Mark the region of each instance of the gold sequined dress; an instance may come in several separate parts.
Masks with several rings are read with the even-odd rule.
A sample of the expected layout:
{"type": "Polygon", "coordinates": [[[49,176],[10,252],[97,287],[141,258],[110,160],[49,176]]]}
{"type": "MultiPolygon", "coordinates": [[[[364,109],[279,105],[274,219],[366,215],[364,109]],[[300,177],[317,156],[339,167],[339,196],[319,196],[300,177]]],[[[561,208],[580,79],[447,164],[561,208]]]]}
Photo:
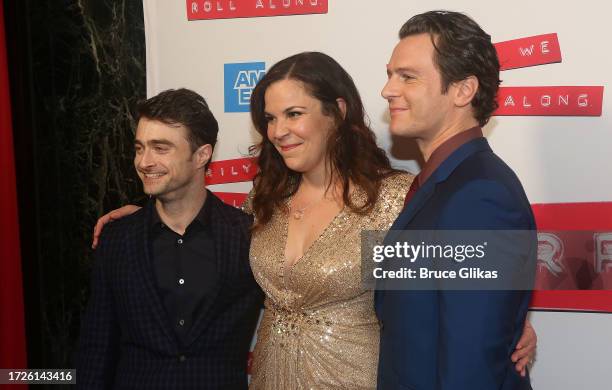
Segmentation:
{"type": "MultiPolygon", "coordinates": [[[[288,226],[288,215],[279,209],[267,225],[253,234],[250,252],[250,259],[255,278],[266,294],[264,315],[257,333],[257,342],[254,350],[251,389],[260,390],[323,389],[372,389],[376,387],[379,335],[379,325],[374,311],[373,292],[361,287],[360,236],[361,230],[381,230],[388,229],[403,207],[403,201],[412,179],[409,174],[397,174],[384,180],[380,195],[373,210],[366,215],[355,214],[347,206],[337,215],[326,229],[293,266],[284,268],[284,255],[288,226]]],[[[364,199],[363,193],[356,190],[352,196],[364,199]]]]}

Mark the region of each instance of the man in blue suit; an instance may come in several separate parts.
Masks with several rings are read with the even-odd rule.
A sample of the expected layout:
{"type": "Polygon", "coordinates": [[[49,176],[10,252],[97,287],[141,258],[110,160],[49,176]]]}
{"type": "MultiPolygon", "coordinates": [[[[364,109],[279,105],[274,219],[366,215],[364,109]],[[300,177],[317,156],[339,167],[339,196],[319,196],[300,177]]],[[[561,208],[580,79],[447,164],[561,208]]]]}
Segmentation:
{"type": "MultiPolygon", "coordinates": [[[[432,11],[412,17],[400,30],[398,43],[387,66],[388,81],[381,93],[389,104],[392,134],[415,139],[426,161],[407,196],[406,205],[391,230],[535,230],[535,222],[527,197],[516,175],[491,149],[481,130],[497,107],[496,99],[499,83],[499,62],[490,38],[472,19],[460,13],[443,11],[432,11]]],[[[527,291],[506,290],[502,291],[376,291],[376,308],[381,324],[381,335],[378,389],[522,390],[531,388],[528,376],[523,377],[514,369],[511,356],[523,329],[531,293],[527,291]]]]}

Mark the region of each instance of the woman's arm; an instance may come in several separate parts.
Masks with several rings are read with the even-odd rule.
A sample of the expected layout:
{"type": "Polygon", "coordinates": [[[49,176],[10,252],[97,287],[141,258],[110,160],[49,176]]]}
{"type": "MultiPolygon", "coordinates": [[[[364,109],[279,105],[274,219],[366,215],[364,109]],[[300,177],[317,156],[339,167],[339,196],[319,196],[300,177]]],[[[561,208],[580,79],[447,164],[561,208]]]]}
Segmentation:
{"type": "Polygon", "coordinates": [[[103,229],[104,225],[115,220],[120,219],[133,213],[140,209],[141,207],[133,205],[127,205],[120,208],[111,211],[98,219],[93,231],[93,236],[92,249],[96,249],[100,235],[103,229]]]}

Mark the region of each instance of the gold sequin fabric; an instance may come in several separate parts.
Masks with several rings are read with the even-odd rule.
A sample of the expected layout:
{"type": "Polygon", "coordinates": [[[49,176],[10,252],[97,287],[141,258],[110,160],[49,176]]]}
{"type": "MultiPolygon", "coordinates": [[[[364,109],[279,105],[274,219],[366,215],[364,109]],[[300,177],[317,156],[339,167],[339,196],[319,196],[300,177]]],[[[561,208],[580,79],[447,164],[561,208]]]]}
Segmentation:
{"type": "MultiPolygon", "coordinates": [[[[376,385],[379,337],[379,325],[374,311],[373,292],[365,289],[361,284],[360,235],[362,230],[387,230],[403,208],[403,201],[414,176],[401,173],[384,179],[379,198],[372,211],[365,215],[360,215],[345,207],[294,265],[286,268],[284,262],[289,216],[281,210],[275,212],[270,222],[253,234],[250,252],[250,259],[255,278],[266,294],[264,315],[257,334],[250,388],[256,390],[325,389],[374,389],[376,385]]],[[[364,194],[354,190],[353,198],[359,201],[364,199],[364,194]]]]}

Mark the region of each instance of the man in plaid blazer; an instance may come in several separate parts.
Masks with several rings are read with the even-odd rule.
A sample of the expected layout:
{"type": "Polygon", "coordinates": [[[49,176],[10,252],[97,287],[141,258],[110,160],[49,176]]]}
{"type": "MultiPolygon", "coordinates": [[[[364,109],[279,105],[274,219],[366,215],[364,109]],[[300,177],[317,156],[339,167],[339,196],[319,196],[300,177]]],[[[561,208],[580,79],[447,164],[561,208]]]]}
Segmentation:
{"type": "Polygon", "coordinates": [[[165,91],[141,104],[135,139],[135,166],[143,183],[144,192],[153,197],[145,207],[131,215],[106,226],[97,250],[92,279],[92,294],[83,318],[77,366],[77,387],[84,389],[247,389],[247,357],[263,296],[253,277],[248,261],[251,218],[239,210],[224,204],[204,187],[205,170],[210,159],[218,131],[217,123],[203,98],[190,90],[181,89],[165,91]]]}

